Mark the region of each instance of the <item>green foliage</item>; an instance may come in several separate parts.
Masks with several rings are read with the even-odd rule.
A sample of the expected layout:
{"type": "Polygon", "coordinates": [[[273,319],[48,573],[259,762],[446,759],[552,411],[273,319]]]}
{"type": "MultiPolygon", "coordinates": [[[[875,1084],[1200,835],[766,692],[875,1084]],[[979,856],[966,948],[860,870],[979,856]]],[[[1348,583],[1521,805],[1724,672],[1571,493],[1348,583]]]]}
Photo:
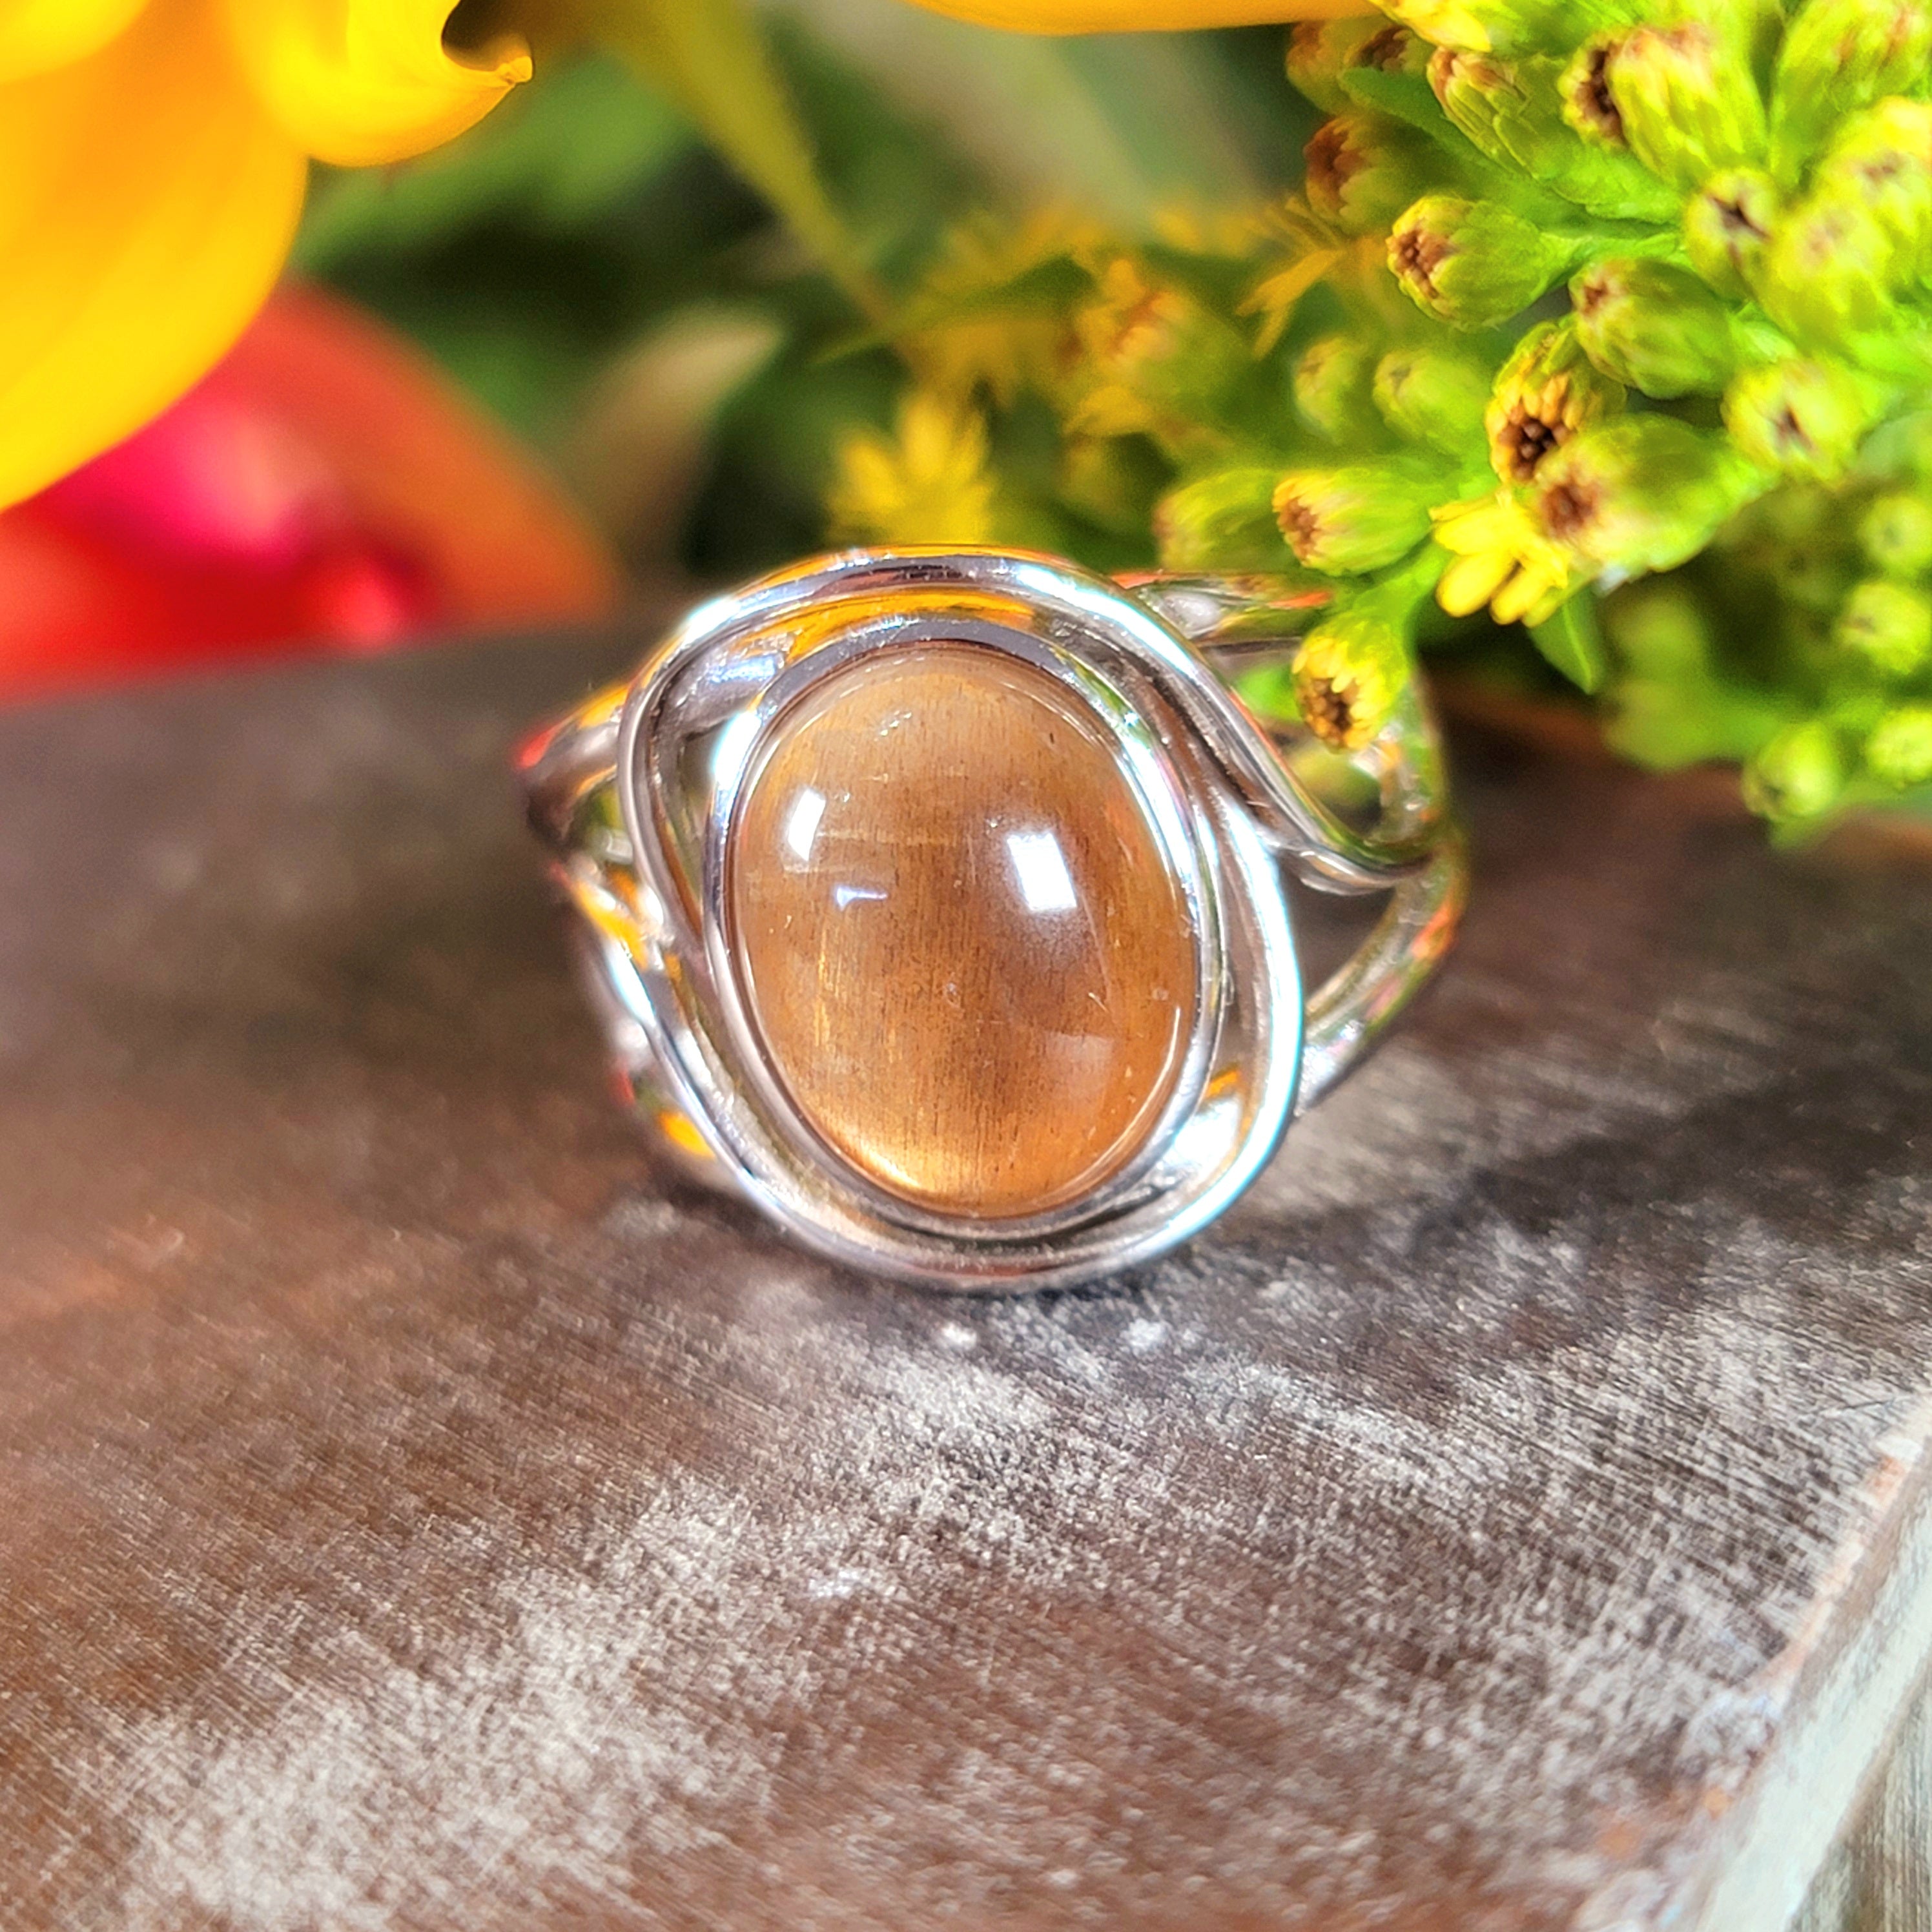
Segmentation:
{"type": "Polygon", "coordinates": [[[1569,598],[1552,616],[1531,628],[1531,635],[1540,653],[1559,674],[1586,692],[1594,692],[1603,682],[1607,668],[1605,644],[1592,600],[1587,598],[1569,598]]]}
{"type": "Polygon", "coordinates": [[[296,267],[343,287],[416,334],[517,429],[544,442],[610,351],[658,308],[651,270],[665,256],[688,274],[707,249],[708,228],[746,227],[757,218],[716,181],[687,122],[613,61],[592,58],[566,62],[457,145],[406,169],[320,173],[296,251],[296,267]],[[615,230],[626,212],[664,206],[657,258],[629,259],[615,230]],[[674,207],[679,178],[704,178],[712,206],[680,219],[674,207]]]}
{"type": "Polygon", "coordinates": [[[758,26],[742,0],[604,0],[593,16],[600,39],[631,59],[686,111],[740,176],[765,197],[860,308],[871,312],[884,300],[866,263],[861,244],[838,211],[820,175],[812,136],[758,26]]]}

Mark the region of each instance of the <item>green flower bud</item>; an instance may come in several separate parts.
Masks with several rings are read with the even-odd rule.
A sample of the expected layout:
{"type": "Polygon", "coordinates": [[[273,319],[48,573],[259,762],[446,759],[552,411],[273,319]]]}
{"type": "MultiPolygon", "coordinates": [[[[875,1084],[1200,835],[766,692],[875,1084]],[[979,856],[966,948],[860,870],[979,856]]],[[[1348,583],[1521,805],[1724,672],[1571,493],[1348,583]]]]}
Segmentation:
{"type": "Polygon", "coordinates": [[[1808,0],[1789,23],[1778,54],[1772,88],[1772,137],[1780,172],[1793,179],[1835,122],[1883,98],[1920,90],[1932,56],[1932,4],[1927,0],[1808,0]]]}
{"type": "Polygon", "coordinates": [[[1932,596],[1921,589],[1875,578],[1856,586],[1834,627],[1833,641],[1842,650],[1857,656],[1883,676],[1898,680],[1910,676],[1932,658],[1932,596]]]}
{"type": "Polygon", "coordinates": [[[1357,334],[1337,333],[1318,338],[1298,358],[1292,380],[1297,410],[1310,425],[1338,444],[1357,445],[1378,440],[1382,426],[1370,394],[1377,359],[1377,348],[1357,334]]]}
{"type": "Polygon", "coordinates": [[[1886,440],[1894,467],[1889,473],[1910,475],[1927,485],[1932,485],[1932,409],[1906,418],[1892,426],[1886,440]]]}
{"type": "MultiPolygon", "coordinates": [[[[1727,44],[1736,49],[1756,74],[1768,74],[1786,28],[1787,12],[1793,10],[1786,0],[1670,0],[1663,20],[1696,19],[1704,22],[1727,44]]],[[[1654,23],[1660,17],[1654,0],[1641,10],[1646,18],[1654,23]]]]}
{"type": "Polygon", "coordinates": [[[1385,10],[1431,44],[1473,51],[1488,52],[1496,45],[1494,28],[1486,16],[1492,10],[1474,0],[1390,0],[1385,10]]]}
{"type": "Polygon", "coordinates": [[[1708,677],[1715,651],[1704,605],[1681,578],[1666,578],[1622,590],[1606,602],[1606,622],[1622,670],[1658,682],[1682,686],[1708,677]]]}
{"type": "Polygon", "coordinates": [[[1839,346],[1891,325],[1895,319],[1894,296],[1904,264],[1900,244],[1872,206],[1854,194],[1822,184],[1818,190],[1790,209],[1777,226],[1762,262],[1757,295],[1767,314],[1782,328],[1801,339],[1839,346]]]}
{"type": "Polygon", "coordinates": [[[1660,179],[1690,192],[1719,170],[1759,162],[1766,148],[1766,113],[1744,52],[1735,40],[1701,21],[1688,20],[1667,27],[1642,27],[1588,44],[1576,56],[1563,90],[1580,130],[1612,146],[1625,145],[1660,179]]]}
{"type": "Polygon", "coordinates": [[[1540,466],[1530,492],[1531,512],[1550,541],[1568,546],[1598,567],[1610,584],[1680,565],[1704,548],[1717,531],[1753,494],[1760,479],[1722,441],[1669,416],[1646,415],[1622,418],[1590,430],[1555,453],[1540,466]]]}
{"type": "Polygon", "coordinates": [[[1900,489],[1886,491],[1873,500],[1861,520],[1858,532],[1860,546],[1872,566],[1888,577],[1905,582],[1932,575],[1932,502],[1916,491],[1900,489]]]}
{"type": "Polygon", "coordinates": [[[1354,104],[1342,86],[1342,76],[1354,69],[1366,66],[1384,71],[1420,72],[1428,50],[1408,30],[1378,16],[1300,22],[1292,31],[1286,63],[1288,78],[1298,91],[1326,114],[1346,112],[1354,104]]]}
{"type": "Polygon", "coordinates": [[[1720,394],[1736,370],[1737,361],[1730,310],[1698,277],[1670,264],[1638,258],[1603,260],[1582,272],[1570,285],[1579,341],[1592,362],[1605,374],[1654,398],[1675,398],[1690,394],[1720,394]]]}
{"type": "Polygon", "coordinates": [[[1916,705],[1900,707],[1890,713],[1875,728],[1865,747],[1865,766],[1874,778],[1888,787],[1903,790],[1932,783],[1932,706],[1916,705]]]}
{"type": "Polygon", "coordinates": [[[1708,179],[1685,206],[1683,232],[1688,256],[1698,274],[1718,294],[1736,299],[1748,298],[1761,278],[1764,259],[1783,212],[1782,196],[1769,176],[1754,169],[1725,171],[1708,179]]]}
{"type": "Polygon", "coordinates": [[[1540,105],[1528,85],[1532,64],[1445,46],[1437,49],[1428,61],[1427,75],[1432,91],[1449,120],[1490,158],[1524,168],[1546,136],[1538,110],[1540,105]]]}
{"type": "Polygon", "coordinates": [[[1111,261],[1100,278],[1098,298],[1075,316],[1074,328],[1082,353],[1078,368],[1078,390],[1069,404],[1069,423],[1076,433],[1102,437],[1148,434],[1171,450],[1191,447],[1202,440],[1204,424],[1226,423],[1250,406],[1256,364],[1248,341],[1226,319],[1186,290],[1160,278],[1140,262],[1124,254],[1111,261]]]}
{"type": "Polygon", "coordinates": [[[1766,574],[1780,604],[1787,610],[1806,613],[1821,620],[1826,628],[1834,621],[1852,586],[1856,568],[1827,541],[1814,535],[1772,558],[1766,574]]]}
{"type": "Polygon", "coordinates": [[[1866,573],[1847,537],[1844,496],[1840,488],[1813,480],[1784,480],[1748,506],[1723,535],[1722,547],[1735,584],[1748,578],[1762,580],[1780,611],[1822,620],[1799,626],[1808,637],[1826,634],[1855,583],[1866,573]]]}
{"type": "Polygon", "coordinates": [[[1485,413],[1485,431],[1492,466],[1504,484],[1523,486],[1534,480],[1546,460],[1590,425],[1623,408],[1624,388],[1594,368],[1583,352],[1574,318],[1540,325],[1528,333],[1499,373],[1485,413]]]}
{"type": "Polygon", "coordinates": [[[1502,324],[1534,302],[1576,265],[1582,251],[1576,238],[1547,232],[1500,202],[1439,194],[1425,196],[1406,211],[1396,224],[1388,245],[1388,264],[1400,284],[1420,308],[1458,327],[1473,329],[1502,324]]]}
{"type": "Polygon", "coordinates": [[[1640,0],[1382,0],[1384,10],[1432,44],[1474,52],[1552,51],[1574,45],[1577,37],[1600,27],[1624,24],[1642,13],[1640,0]]]}
{"type": "Polygon", "coordinates": [[[1600,34],[1584,44],[1570,58],[1558,80],[1559,100],[1566,123],[1585,141],[1609,151],[1628,152],[1629,146],[1623,116],[1610,80],[1610,67],[1622,42],[1616,36],[1600,34]]]}
{"type": "Polygon", "coordinates": [[[1200,476],[1168,491],[1156,508],[1154,522],[1161,560],[1166,568],[1177,571],[1280,569],[1287,565],[1280,529],[1275,519],[1272,501],[1280,473],[1276,467],[1242,465],[1200,476]]]}
{"type": "Polygon", "coordinates": [[[1932,102],[1892,98],[1856,116],[1844,124],[1818,171],[1818,190],[1830,199],[1850,201],[1868,210],[1881,229],[1898,245],[1900,279],[1923,269],[1932,253],[1932,102]]]}
{"type": "Polygon", "coordinates": [[[1388,722],[1411,675],[1408,649],[1399,630],[1382,617],[1360,609],[1336,612],[1309,633],[1297,653],[1293,666],[1298,709],[1304,721],[1321,740],[1336,750],[1355,751],[1368,744],[1388,722]]]}
{"type": "Polygon", "coordinates": [[[1792,476],[1832,481],[1849,468],[1876,412],[1870,386],[1844,367],[1812,360],[1794,359],[1744,370],[1730,386],[1724,400],[1724,422],[1739,452],[1758,466],[1792,476]]]}
{"type": "Polygon", "coordinates": [[[1374,372],[1373,400],[1385,422],[1402,436],[1460,459],[1481,436],[1494,380],[1487,365],[1474,356],[1450,349],[1417,346],[1396,350],[1383,356],[1374,372]]]}
{"type": "Polygon", "coordinates": [[[1318,128],[1306,148],[1306,191],[1311,207],[1350,234],[1382,232],[1442,172],[1439,154],[1428,139],[1386,116],[1366,110],[1353,110],[1331,117],[1318,128]]]}
{"type": "Polygon", "coordinates": [[[1787,727],[1771,740],[1746,765],[1744,778],[1744,796],[1751,808],[1776,823],[1801,823],[1822,818],[1840,801],[1847,782],[1844,754],[1836,732],[1822,721],[1812,720],[1787,727]]]}
{"type": "Polygon", "coordinates": [[[1273,495],[1275,520],[1298,560],[1308,568],[1334,575],[1370,572],[1396,562],[1430,533],[1430,505],[1438,490],[1435,477],[1384,464],[1298,470],[1281,478],[1273,495]]]}
{"type": "Polygon", "coordinates": [[[1805,626],[1808,632],[1826,632],[1862,571],[1855,553],[1844,540],[1843,496],[1838,489],[1812,480],[1785,481],[1749,506],[1724,535],[1723,548],[1740,574],[1764,578],[1780,610],[1820,618],[1822,624],[1805,626]]]}
{"type": "Polygon", "coordinates": [[[1566,120],[1559,84],[1565,63],[1547,56],[1529,56],[1512,62],[1445,47],[1437,50],[1428,67],[1430,84],[1448,118],[1483,152],[1597,214],[1609,218],[1665,220],[1674,218],[1680,198],[1624,150],[1586,142],[1566,120]]]}

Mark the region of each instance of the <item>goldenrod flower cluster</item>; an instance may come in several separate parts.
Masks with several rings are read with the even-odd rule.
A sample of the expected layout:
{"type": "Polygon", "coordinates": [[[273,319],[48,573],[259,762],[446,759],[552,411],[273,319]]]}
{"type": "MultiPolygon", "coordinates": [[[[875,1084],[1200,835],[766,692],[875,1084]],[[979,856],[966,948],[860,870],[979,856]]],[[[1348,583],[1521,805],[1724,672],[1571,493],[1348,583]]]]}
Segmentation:
{"type": "Polygon", "coordinates": [[[1754,802],[1793,826],[1932,782],[1932,0],[1382,0],[1381,11],[1199,0],[945,0],[945,10],[1037,30],[1198,24],[1321,12],[1292,30],[1288,75],[1329,118],[1309,146],[1305,187],[1243,236],[1034,237],[1030,255],[916,308],[903,338],[913,369],[986,453],[1000,536],[1052,542],[1101,562],[1280,572],[1328,595],[1332,616],[1310,644],[1304,694],[1340,742],[1393,700],[1390,666],[1456,621],[1527,625],[1546,658],[1581,685],[1604,688],[1619,743],[1654,763],[1720,755],[1746,760],[1754,802]]]}

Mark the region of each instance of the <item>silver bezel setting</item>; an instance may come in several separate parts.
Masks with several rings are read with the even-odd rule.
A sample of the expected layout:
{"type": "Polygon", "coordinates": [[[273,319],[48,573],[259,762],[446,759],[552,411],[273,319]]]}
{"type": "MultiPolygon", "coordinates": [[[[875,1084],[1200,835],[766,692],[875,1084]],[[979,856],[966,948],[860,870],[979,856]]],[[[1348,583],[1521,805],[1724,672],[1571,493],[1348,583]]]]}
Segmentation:
{"type": "Polygon", "coordinates": [[[707,1150],[694,1164],[758,1206],[803,1244],[846,1265],[947,1288],[1001,1292],[1066,1284],[1143,1262],[1190,1238],[1225,1211],[1274,1154],[1310,1072],[1327,1085],[1400,1004],[1425,916],[1460,896],[1442,862],[1451,845],[1426,719],[1400,720],[1360,760],[1382,789],[1383,820],[1370,835],[1354,831],[1320,804],[1202,656],[1200,632],[1230,645],[1257,601],[1213,583],[1124,587],[1049,559],[1003,552],[846,553],[786,572],[695,610],[645,663],[614,714],[568,720],[530,755],[532,812],[564,849],[566,883],[590,920],[598,1003],[640,1103],[692,1123],[707,1150]],[[1164,856],[1192,924],[1200,977],[1181,1072],[1161,1118],[1129,1165],[1081,1200],[1023,1220],[980,1220],[930,1213],[886,1191],[847,1162],[796,1106],[760,1039],[730,932],[727,882],[739,808],[794,706],[827,678],[869,655],[944,640],[1007,655],[1053,678],[1103,732],[1164,856]],[[1360,958],[1312,1003],[1305,997],[1284,868],[1328,890],[1396,890],[1396,904],[1360,958]],[[577,821],[584,801],[614,782],[620,823],[592,839],[577,821]]]}

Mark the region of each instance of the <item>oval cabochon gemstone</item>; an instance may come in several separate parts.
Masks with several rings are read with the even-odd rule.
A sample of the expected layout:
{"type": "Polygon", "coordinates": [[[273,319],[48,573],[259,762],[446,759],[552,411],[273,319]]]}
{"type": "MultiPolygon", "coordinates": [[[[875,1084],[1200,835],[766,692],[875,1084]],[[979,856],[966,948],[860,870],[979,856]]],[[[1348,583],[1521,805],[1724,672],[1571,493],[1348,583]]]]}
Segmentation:
{"type": "Polygon", "coordinates": [[[730,920],[754,1025],[791,1100],[816,1133],[876,1186],[930,1211],[981,1220],[1023,1217],[1064,1205],[1118,1174],[1144,1145],[1174,1090],[1195,1024],[1199,961],[1186,902],[1100,722],[1048,674],[986,646],[941,642],[879,653],[830,674],[779,718],[733,824],[726,883],[730,920]]]}

